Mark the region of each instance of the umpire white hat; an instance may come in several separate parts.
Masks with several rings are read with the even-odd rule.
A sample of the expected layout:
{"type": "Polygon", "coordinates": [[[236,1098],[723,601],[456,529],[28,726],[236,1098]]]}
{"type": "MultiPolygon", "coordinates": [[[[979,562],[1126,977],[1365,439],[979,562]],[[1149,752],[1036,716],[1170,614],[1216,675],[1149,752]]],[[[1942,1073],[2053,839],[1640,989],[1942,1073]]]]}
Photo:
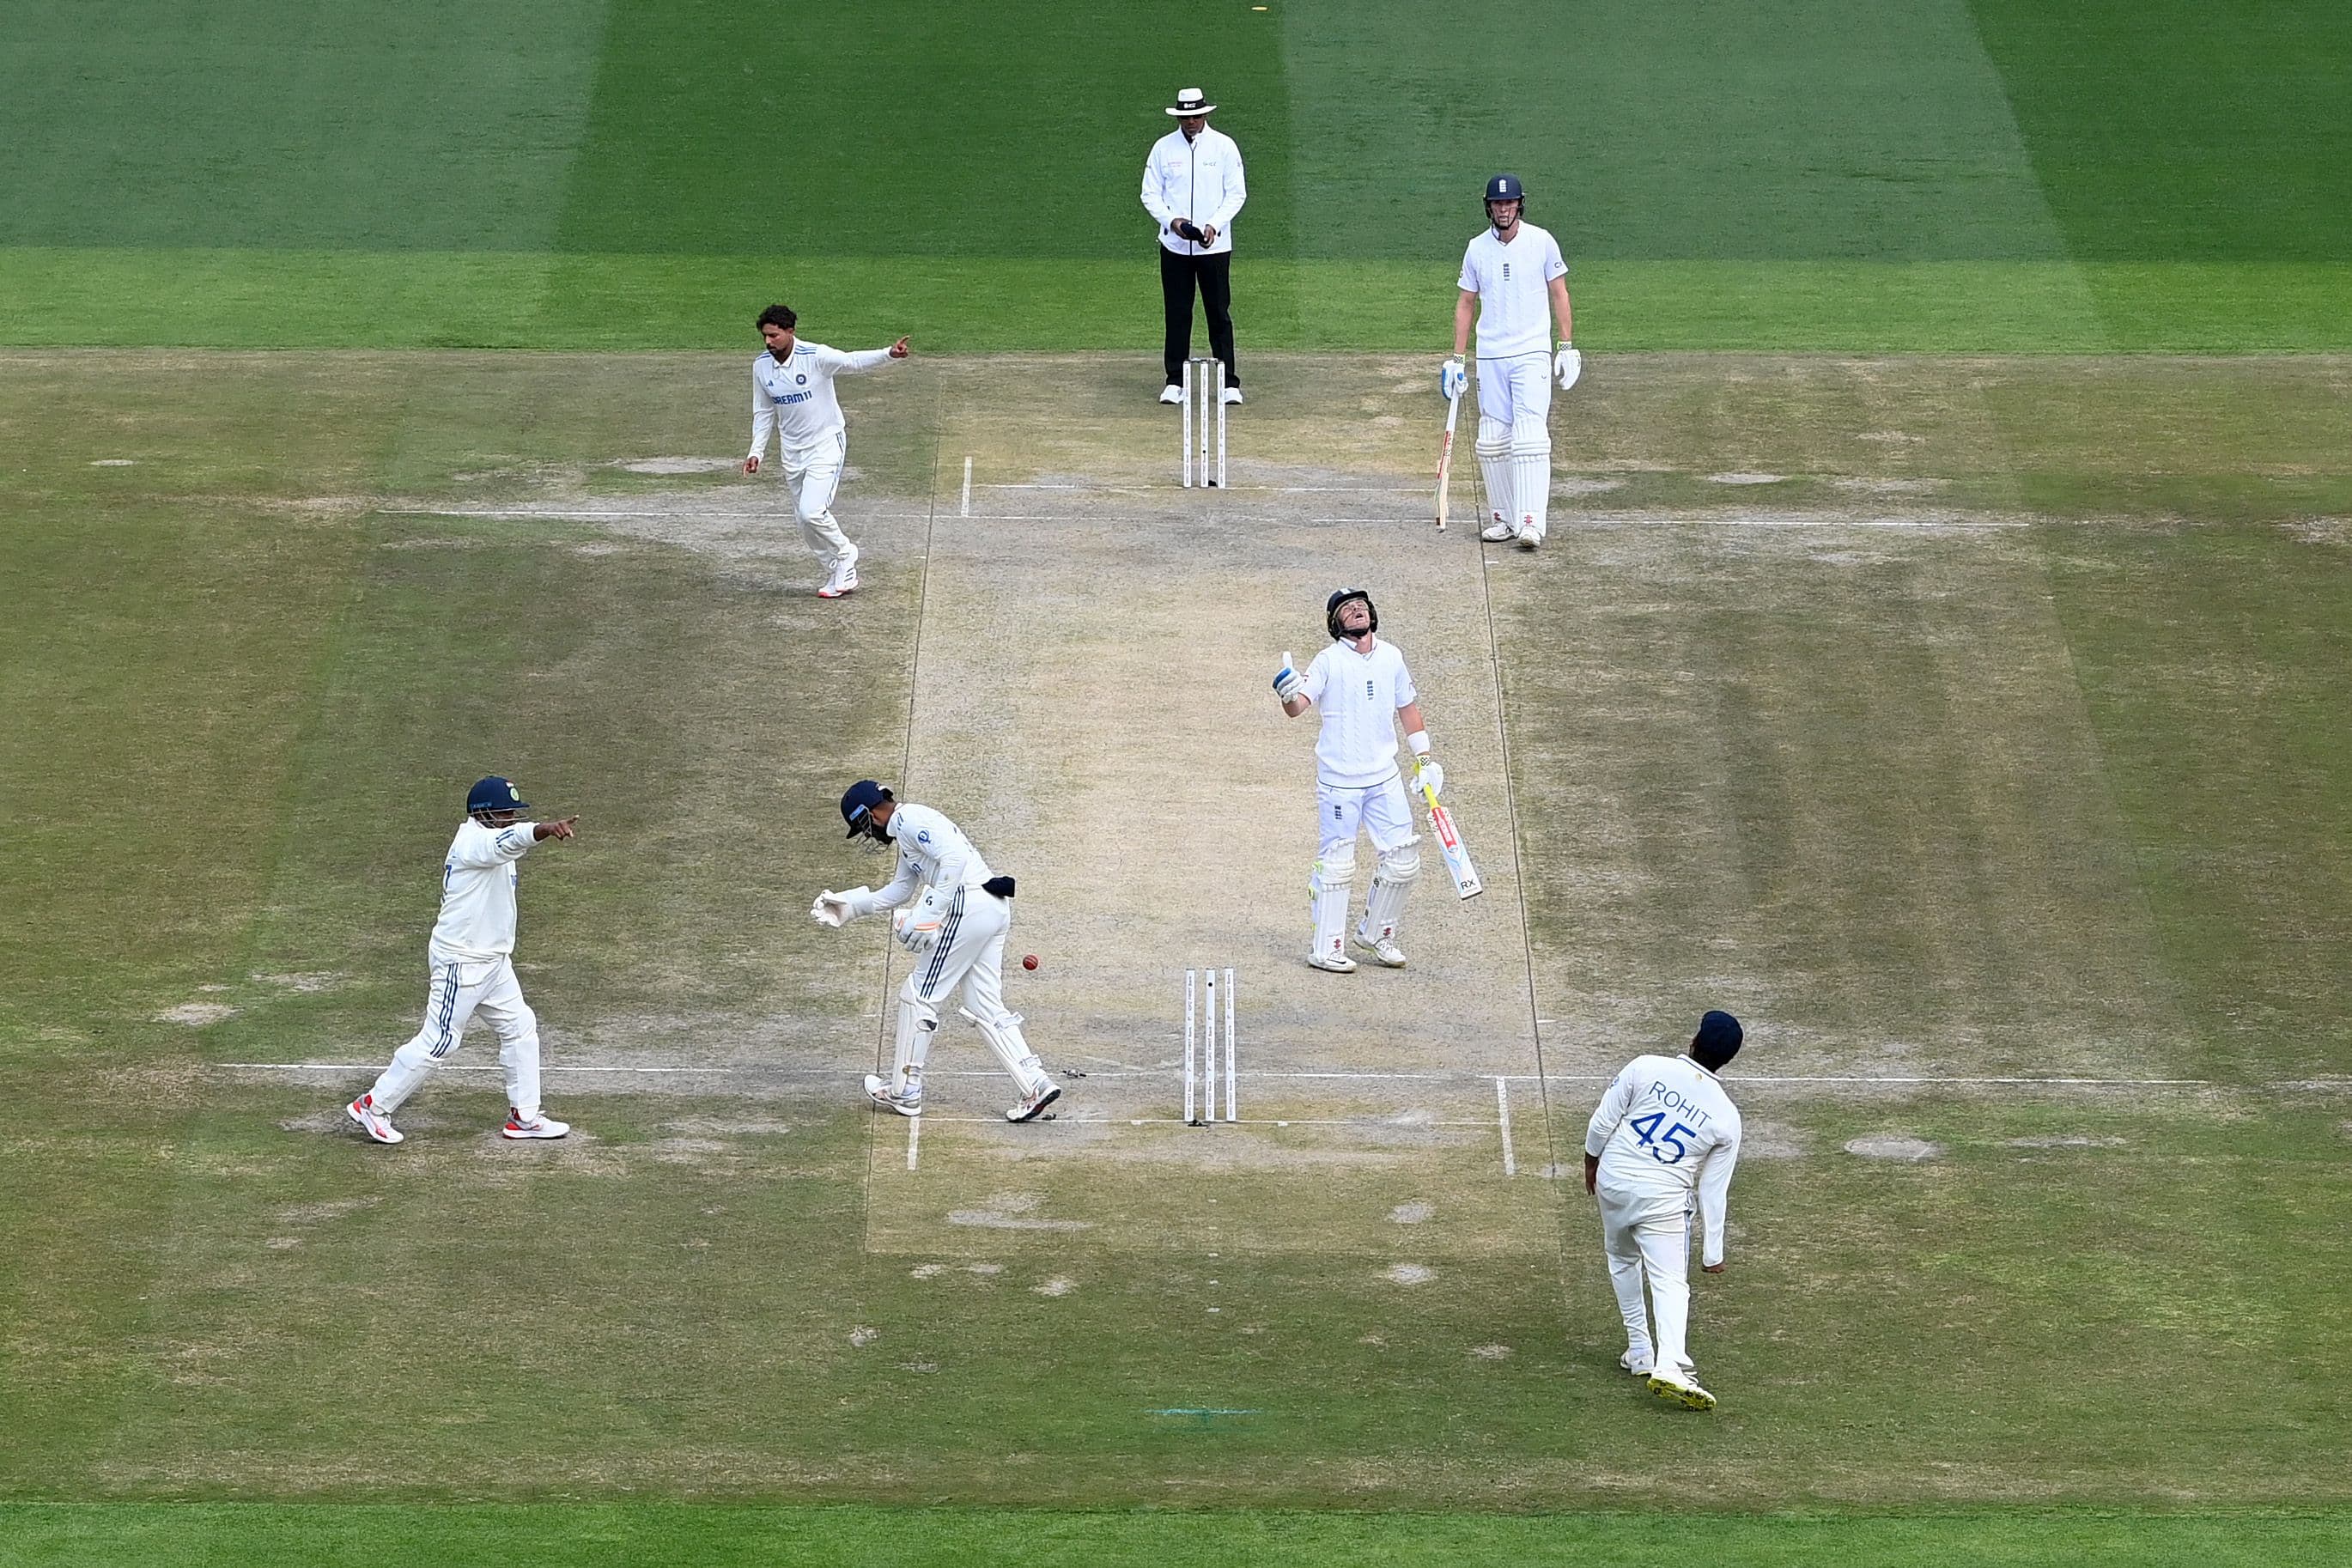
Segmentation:
{"type": "Polygon", "coordinates": [[[1168,115],[1178,117],[1205,116],[1217,109],[1218,105],[1205,101],[1205,93],[1198,88],[1183,88],[1177,94],[1175,104],[1165,110],[1168,115]]]}

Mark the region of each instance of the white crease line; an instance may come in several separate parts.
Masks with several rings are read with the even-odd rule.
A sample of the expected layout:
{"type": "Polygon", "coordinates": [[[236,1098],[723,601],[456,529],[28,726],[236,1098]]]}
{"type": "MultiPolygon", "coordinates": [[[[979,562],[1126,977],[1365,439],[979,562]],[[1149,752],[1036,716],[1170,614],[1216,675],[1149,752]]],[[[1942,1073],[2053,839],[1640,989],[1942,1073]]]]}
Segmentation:
{"type": "MultiPolygon", "coordinates": [[[[982,485],[983,489],[1092,494],[1152,494],[1165,486],[1104,486],[1033,482],[993,482],[982,485]]],[[[1246,485],[1232,487],[1234,490],[1285,494],[1319,494],[1323,493],[1419,495],[1421,489],[1381,486],[1286,486],[1246,485]]]]}
{"type": "MultiPolygon", "coordinates": [[[[1724,1080],[1730,1085],[1979,1086],[2066,1088],[2206,1088],[2314,1092],[2310,1080],[2278,1080],[2237,1085],[2200,1079],[2106,1079],[2076,1077],[1820,1075],[1801,1076],[1742,1075],[1724,1080]]],[[[1491,1074],[1458,1071],[1400,1072],[1251,1070],[1241,1076],[1261,1080],[1412,1081],[1473,1083],[1487,1081],[1609,1083],[1615,1074],[1491,1074]]],[[[718,1075],[741,1073],[801,1077],[846,1076],[852,1068],[746,1064],[703,1067],[672,1065],[632,1066],[564,1063],[544,1067],[542,1072],[595,1075],[718,1075]]],[[[227,1062],[215,1064],[223,1069],[281,1071],[379,1071],[381,1061],[362,1062],[227,1062]]],[[[1087,1079],[1163,1078],[1167,1068],[1087,1072],[1087,1079]]],[[[1002,1076],[999,1069],[941,1069],[929,1070],[929,1078],[992,1078],[1002,1076]]],[[[500,1070],[495,1063],[445,1063],[440,1072],[488,1072],[500,1070]]],[[[2348,1084],[2316,1092],[2352,1092],[2348,1084]]]]}
{"type": "Polygon", "coordinates": [[[1516,1159],[1512,1136],[1508,1100],[1507,1078],[1498,1075],[1495,1080],[1497,1101],[1504,1173],[1507,1177],[1516,1176],[1516,1159]]]}
{"type": "Polygon", "coordinates": [[[919,1138],[922,1121],[920,1117],[908,1118],[908,1128],[906,1161],[908,1171],[913,1172],[919,1169],[919,1138]]]}
{"type": "Polygon", "coordinates": [[[971,514],[974,459],[971,455],[967,455],[964,459],[960,507],[960,516],[970,518],[971,514]]]}

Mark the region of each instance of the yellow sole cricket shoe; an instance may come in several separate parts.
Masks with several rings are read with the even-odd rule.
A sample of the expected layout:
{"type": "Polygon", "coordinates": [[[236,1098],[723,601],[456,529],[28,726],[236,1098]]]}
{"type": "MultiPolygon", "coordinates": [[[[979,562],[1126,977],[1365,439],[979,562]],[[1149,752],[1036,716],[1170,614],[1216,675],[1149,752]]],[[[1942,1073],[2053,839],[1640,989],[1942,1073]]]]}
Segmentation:
{"type": "Polygon", "coordinates": [[[1647,1389],[1654,1394],[1693,1410],[1706,1411],[1717,1408],[1717,1401],[1712,1394],[1695,1383],[1683,1383],[1653,1371],[1646,1381],[1647,1389]]]}

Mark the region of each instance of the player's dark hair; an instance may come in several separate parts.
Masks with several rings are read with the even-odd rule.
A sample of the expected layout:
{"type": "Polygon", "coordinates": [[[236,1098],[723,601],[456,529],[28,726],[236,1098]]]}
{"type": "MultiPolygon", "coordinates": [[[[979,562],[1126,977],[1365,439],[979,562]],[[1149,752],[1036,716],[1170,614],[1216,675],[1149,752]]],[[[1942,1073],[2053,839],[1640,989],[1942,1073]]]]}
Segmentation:
{"type": "Polygon", "coordinates": [[[797,321],[796,312],[788,306],[779,303],[769,306],[760,313],[755,325],[761,328],[773,325],[788,331],[795,329],[797,321]]]}

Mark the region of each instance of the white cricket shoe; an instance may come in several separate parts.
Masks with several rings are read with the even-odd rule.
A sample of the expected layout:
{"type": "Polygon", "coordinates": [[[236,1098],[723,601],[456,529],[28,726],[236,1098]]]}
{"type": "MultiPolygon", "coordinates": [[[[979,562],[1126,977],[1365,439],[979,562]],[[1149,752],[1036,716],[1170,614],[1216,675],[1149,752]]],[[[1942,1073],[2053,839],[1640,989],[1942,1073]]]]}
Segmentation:
{"type": "Polygon", "coordinates": [[[1223,392],[1223,404],[1229,405],[1239,405],[1244,403],[1244,395],[1241,388],[1235,385],[1228,385],[1223,392]]]}
{"type": "Polygon", "coordinates": [[[1370,939],[1360,931],[1353,936],[1356,946],[1373,954],[1377,962],[1384,967],[1402,969],[1407,965],[1406,956],[1391,938],[1370,939]]]}
{"type": "Polygon", "coordinates": [[[1157,401],[1163,405],[1173,405],[1181,404],[1183,400],[1183,391],[1179,384],[1170,384],[1164,387],[1157,401]]]}
{"type": "Polygon", "coordinates": [[[853,592],[859,586],[855,555],[846,558],[835,567],[825,585],[818,590],[817,596],[822,599],[836,599],[853,592]]]}
{"type": "Polygon", "coordinates": [[[1684,1381],[1662,1370],[1653,1370],[1646,1378],[1646,1386],[1654,1394],[1693,1410],[1706,1411],[1716,1408],[1717,1402],[1715,1396],[1694,1380],[1684,1381]]]}
{"type": "Polygon", "coordinates": [[[1312,952],[1306,961],[1309,967],[1335,973],[1351,973],[1358,968],[1357,963],[1340,952],[1312,952]]]}
{"type": "Polygon", "coordinates": [[[1488,524],[1480,533],[1481,540],[1487,542],[1505,542],[1519,538],[1517,525],[1507,521],[1496,521],[1488,524]]]}
{"type": "Polygon", "coordinates": [[[363,1095],[346,1106],[346,1115],[373,1141],[387,1145],[399,1144],[405,1136],[394,1127],[388,1116],[376,1110],[371,1093],[363,1095]]]}
{"type": "Polygon", "coordinates": [[[1545,534],[1539,531],[1531,530],[1522,526],[1517,532],[1516,536],[1522,548],[1528,550],[1534,550],[1541,546],[1545,534]]]}
{"type": "Polygon", "coordinates": [[[1034,1120],[1060,1097],[1062,1091],[1058,1086],[1047,1079],[1035,1093],[1026,1097],[1004,1113],[1008,1122],[1022,1123],[1034,1120]]]}
{"type": "Polygon", "coordinates": [[[511,1140],[551,1140],[562,1138],[572,1131],[569,1124],[540,1114],[525,1121],[510,1107],[509,1118],[501,1129],[501,1135],[511,1140]]]}
{"type": "Polygon", "coordinates": [[[1654,1354],[1638,1354],[1630,1348],[1627,1352],[1622,1354],[1618,1363],[1621,1369],[1637,1377],[1647,1379],[1654,1370],[1654,1354]]]}
{"type": "Polygon", "coordinates": [[[879,1109],[891,1110],[908,1118],[920,1117],[922,1107],[919,1089],[912,1094],[901,1095],[892,1091],[884,1079],[877,1075],[865,1075],[864,1085],[871,1101],[879,1109]]]}

